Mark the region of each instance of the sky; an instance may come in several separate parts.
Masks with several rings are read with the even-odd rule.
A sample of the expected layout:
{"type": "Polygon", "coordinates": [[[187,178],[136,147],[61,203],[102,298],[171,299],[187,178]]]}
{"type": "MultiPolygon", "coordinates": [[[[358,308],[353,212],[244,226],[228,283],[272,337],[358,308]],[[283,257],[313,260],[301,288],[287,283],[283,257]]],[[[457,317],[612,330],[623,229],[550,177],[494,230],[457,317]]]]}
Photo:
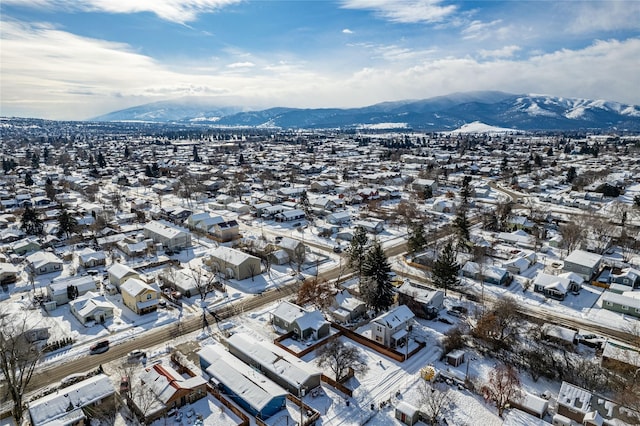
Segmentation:
{"type": "Polygon", "coordinates": [[[386,101],[418,99],[477,90],[498,90],[519,94],[543,94],[574,98],[600,99],[640,105],[640,0],[609,1],[479,0],[470,2],[435,0],[1,0],[0,13],[0,116],[82,120],[117,110],[148,103],[181,98],[223,106],[241,106],[248,109],[274,107],[360,107],[386,101]]]}

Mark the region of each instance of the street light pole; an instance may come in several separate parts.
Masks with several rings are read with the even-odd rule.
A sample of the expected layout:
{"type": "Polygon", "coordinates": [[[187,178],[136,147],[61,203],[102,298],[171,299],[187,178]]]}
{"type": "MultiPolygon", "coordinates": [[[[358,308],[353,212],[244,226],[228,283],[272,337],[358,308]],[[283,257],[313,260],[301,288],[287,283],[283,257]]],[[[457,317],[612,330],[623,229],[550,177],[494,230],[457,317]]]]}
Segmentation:
{"type": "Polygon", "coordinates": [[[298,391],[300,403],[300,426],[303,426],[304,422],[303,402],[302,398],[303,396],[302,383],[298,383],[298,391]]]}

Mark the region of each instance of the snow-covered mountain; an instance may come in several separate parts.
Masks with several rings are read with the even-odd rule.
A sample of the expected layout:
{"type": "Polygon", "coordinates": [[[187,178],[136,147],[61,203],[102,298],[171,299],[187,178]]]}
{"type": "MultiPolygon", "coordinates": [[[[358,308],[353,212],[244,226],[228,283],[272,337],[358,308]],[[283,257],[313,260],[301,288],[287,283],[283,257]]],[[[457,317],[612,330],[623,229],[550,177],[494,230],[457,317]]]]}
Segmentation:
{"type": "Polygon", "coordinates": [[[137,121],[194,123],[230,127],[324,128],[387,128],[410,129],[430,131],[452,131],[470,123],[480,122],[492,127],[512,129],[523,131],[536,130],[640,130],[640,107],[633,105],[626,105],[609,101],[554,97],[545,95],[517,95],[493,91],[460,93],[421,100],[411,100],[382,103],[360,108],[327,108],[305,109],[280,107],[254,111],[239,107],[222,107],[186,99],[177,102],[167,101],[149,104],[110,113],[94,119],[100,121],[137,121]]]}

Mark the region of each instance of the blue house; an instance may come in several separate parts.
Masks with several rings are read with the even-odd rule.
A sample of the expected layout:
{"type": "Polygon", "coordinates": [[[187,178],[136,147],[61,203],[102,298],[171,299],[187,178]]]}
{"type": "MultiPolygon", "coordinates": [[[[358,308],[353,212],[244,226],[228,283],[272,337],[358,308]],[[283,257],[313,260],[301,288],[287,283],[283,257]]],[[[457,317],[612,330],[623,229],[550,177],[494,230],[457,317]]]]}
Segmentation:
{"type": "Polygon", "coordinates": [[[257,418],[267,419],[285,408],[287,391],[265,376],[228,352],[221,345],[207,345],[198,352],[201,369],[210,376],[210,382],[217,387],[241,408],[257,418]]]}

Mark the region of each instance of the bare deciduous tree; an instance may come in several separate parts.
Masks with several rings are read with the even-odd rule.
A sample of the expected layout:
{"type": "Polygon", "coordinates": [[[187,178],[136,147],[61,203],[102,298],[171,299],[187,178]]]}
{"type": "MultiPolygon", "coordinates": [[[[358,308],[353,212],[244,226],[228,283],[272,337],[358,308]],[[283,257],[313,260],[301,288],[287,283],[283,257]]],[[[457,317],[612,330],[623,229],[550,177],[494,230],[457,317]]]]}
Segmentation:
{"type": "Polygon", "coordinates": [[[498,410],[498,414],[501,418],[505,409],[511,401],[516,401],[522,398],[521,384],[516,370],[512,365],[500,364],[490,371],[488,381],[481,389],[484,398],[493,402],[496,406],[498,410]]]}
{"type": "Polygon", "coordinates": [[[363,374],[367,372],[368,368],[365,357],[356,346],[346,344],[336,338],[326,344],[316,351],[316,364],[321,368],[328,368],[334,373],[336,381],[340,381],[351,367],[356,373],[363,374]]]}
{"type": "Polygon", "coordinates": [[[425,380],[418,386],[420,409],[426,416],[430,424],[437,424],[439,416],[449,407],[452,401],[449,392],[449,387],[441,383],[431,383],[425,380]]]}
{"type": "Polygon", "coordinates": [[[312,303],[321,309],[326,309],[331,303],[335,292],[333,287],[327,280],[314,278],[309,278],[304,281],[300,287],[297,298],[296,303],[302,305],[309,303],[312,303]]]}
{"type": "Polygon", "coordinates": [[[3,375],[3,381],[7,391],[14,403],[13,416],[20,425],[24,414],[23,399],[36,367],[42,353],[35,345],[29,342],[25,333],[34,326],[28,319],[28,311],[14,313],[9,311],[6,307],[0,307],[0,371],[3,375]]]}

